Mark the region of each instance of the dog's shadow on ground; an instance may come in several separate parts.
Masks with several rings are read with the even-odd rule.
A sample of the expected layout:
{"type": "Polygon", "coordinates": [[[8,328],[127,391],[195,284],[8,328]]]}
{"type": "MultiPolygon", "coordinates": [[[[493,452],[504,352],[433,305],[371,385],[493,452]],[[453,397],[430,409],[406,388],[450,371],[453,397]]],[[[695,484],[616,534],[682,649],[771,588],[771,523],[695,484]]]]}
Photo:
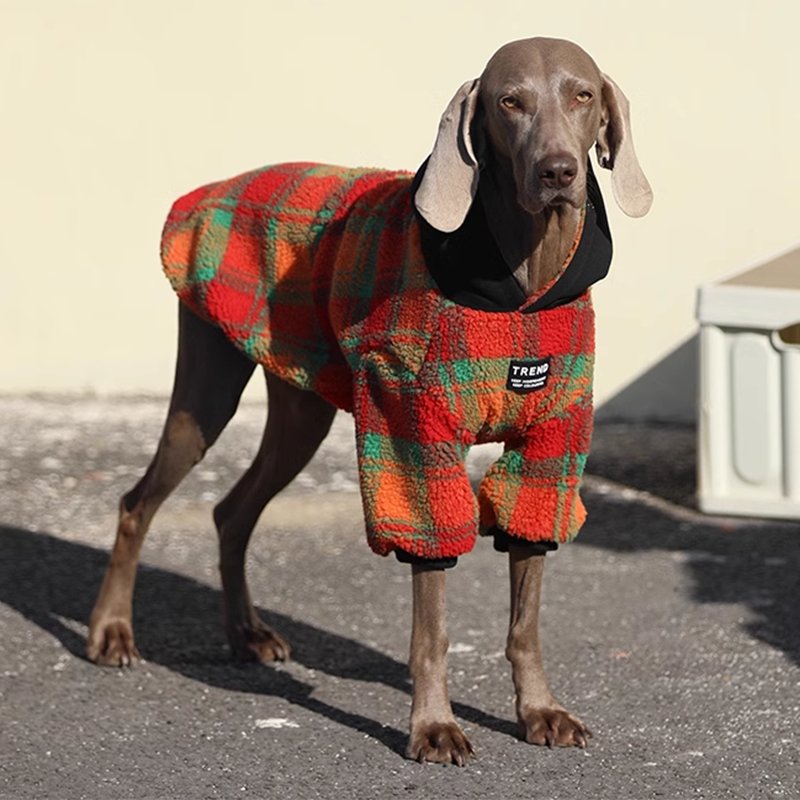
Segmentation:
{"type": "MultiPolygon", "coordinates": [[[[231,662],[222,630],[222,592],[185,576],[142,564],[138,570],[134,619],[138,647],[148,660],[205,684],[228,690],[275,696],[373,737],[395,752],[402,753],[408,734],[359,714],[331,705],[313,696],[314,686],[290,674],[290,670],[231,662]]],[[[74,656],[85,659],[85,638],[80,626],[86,624],[109,557],[107,551],[68,541],[52,535],[0,525],[0,600],[61,642],[74,656]]],[[[369,646],[274,611],[259,610],[264,620],[282,633],[292,644],[292,659],[309,670],[344,679],[379,683],[407,694],[411,693],[407,665],[369,646]]],[[[456,714],[469,722],[508,735],[516,735],[516,724],[462,703],[452,703],[456,714]]]]}

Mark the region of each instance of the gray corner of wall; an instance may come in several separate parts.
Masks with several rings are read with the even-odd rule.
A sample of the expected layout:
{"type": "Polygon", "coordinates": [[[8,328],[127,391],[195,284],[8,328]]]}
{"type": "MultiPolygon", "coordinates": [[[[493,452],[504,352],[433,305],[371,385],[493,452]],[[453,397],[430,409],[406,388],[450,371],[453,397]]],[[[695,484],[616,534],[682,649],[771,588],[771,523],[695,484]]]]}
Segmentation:
{"type": "Polygon", "coordinates": [[[630,422],[658,422],[687,425],[695,425],[697,416],[698,370],[699,356],[699,337],[696,333],[598,407],[596,411],[597,422],[625,421],[630,422]]]}

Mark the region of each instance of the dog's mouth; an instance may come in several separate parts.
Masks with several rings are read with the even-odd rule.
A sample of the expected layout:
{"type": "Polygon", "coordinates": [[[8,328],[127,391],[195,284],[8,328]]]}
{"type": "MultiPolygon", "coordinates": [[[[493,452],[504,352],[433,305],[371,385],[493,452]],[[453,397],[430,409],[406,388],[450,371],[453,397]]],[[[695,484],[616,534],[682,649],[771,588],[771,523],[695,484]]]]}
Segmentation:
{"type": "Polygon", "coordinates": [[[582,208],[585,203],[586,194],[585,189],[579,191],[573,187],[562,191],[541,187],[539,191],[531,195],[520,194],[517,203],[530,214],[538,214],[547,209],[558,209],[568,206],[578,209],[582,208]]]}

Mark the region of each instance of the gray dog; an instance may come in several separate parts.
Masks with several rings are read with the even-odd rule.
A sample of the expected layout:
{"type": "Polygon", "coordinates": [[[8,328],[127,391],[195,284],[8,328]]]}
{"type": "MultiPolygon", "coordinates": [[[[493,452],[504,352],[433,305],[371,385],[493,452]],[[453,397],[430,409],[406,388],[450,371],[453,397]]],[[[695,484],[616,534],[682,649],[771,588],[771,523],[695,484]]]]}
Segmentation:
{"type": "MultiPolygon", "coordinates": [[[[326,205],[326,217],[315,216],[305,240],[294,238],[290,303],[298,302],[302,263],[325,307],[312,321],[335,343],[312,342],[307,350],[326,354],[313,376],[310,356],[286,354],[287,328],[302,311],[281,315],[276,285],[237,294],[255,308],[269,307],[270,351],[241,340],[216,317],[210,282],[187,287],[174,279],[182,299],[176,378],[165,427],[156,454],[144,477],[121,500],[119,524],[111,559],[92,615],[86,654],[99,665],[128,666],[138,660],[131,623],[134,581],[142,542],[157,508],[210,447],[230,420],[257,360],[265,366],[270,408],[262,443],[253,464],[213,513],[220,542],[227,636],[235,658],[265,662],[288,658],[290,646],[256,615],[245,579],[245,554],[250,535],[264,507],[307,463],[330,428],[337,406],[355,411],[362,484],[370,545],[413,565],[413,619],[410,660],[413,690],[408,757],[422,761],[466,764],[474,750],[454,719],[448,696],[444,613],[446,568],[471,547],[478,528],[476,500],[464,494],[463,455],[469,443],[504,440],[507,452],[488,473],[479,496],[480,525],[510,557],[511,606],[507,656],[511,663],[521,738],[533,744],[585,747],[591,732],[551,696],[541,663],[538,627],[540,592],[545,553],[576,534],[584,515],[577,493],[591,429],[591,378],[593,334],[589,286],[605,275],[612,254],[607,219],[587,155],[594,145],[600,166],[611,170],[615,200],[625,213],[638,217],[648,212],[653,196],[633,150],[626,97],[581,48],[562,40],[535,38],[505,44],[491,59],[479,79],[463,84],[444,114],[432,154],[415,178],[329,170],[324,180],[372,181],[351,205],[326,205]],[[365,235],[381,225],[385,236],[408,235],[415,255],[399,278],[390,272],[374,295],[347,295],[347,272],[332,273],[345,250],[329,245],[335,236],[365,235]],[[406,427],[426,441],[416,447],[425,481],[447,489],[429,493],[434,530],[408,527],[409,547],[389,536],[378,467],[396,472],[386,484],[418,487],[402,454],[406,427]],[[444,309],[415,357],[415,342],[370,342],[351,332],[382,310],[380,290],[395,304],[400,285],[412,287],[420,309],[444,309]],[[475,329],[495,349],[503,331],[534,330],[531,338],[513,344],[522,354],[493,352],[471,366],[482,388],[462,396],[418,389],[432,375],[431,352],[446,352],[452,370],[475,329]],[[555,459],[537,450],[551,430],[567,430],[570,466],[553,477],[555,459]],[[577,309],[583,314],[582,345],[545,327],[577,309]],[[509,409],[525,423],[520,431],[497,420],[509,409]],[[385,396],[401,410],[399,422],[376,398],[385,396]],[[404,393],[399,402],[379,381],[385,379],[404,393]],[[465,417],[481,417],[471,428],[456,415],[463,405],[465,417]],[[340,395],[325,388],[330,374],[337,377],[340,395]],[[453,439],[431,437],[442,427],[453,439]],[[468,524],[454,532],[462,511],[468,524]],[[377,454],[378,440],[391,456],[377,454]],[[375,433],[387,419],[387,435],[375,433]]],[[[179,201],[168,225],[193,238],[181,265],[191,271],[218,243],[210,217],[198,208],[228,209],[221,184],[206,189],[204,204],[179,201]]],[[[272,205],[249,203],[248,222],[232,222],[238,236],[262,237],[259,253],[272,250],[268,232],[281,224],[272,205]]],[[[426,514],[415,495],[397,514],[426,514]]],[[[258,174],[274,187],[288,168],[258,174]]],[[[173,255],[169,244],[164,255],[168,274],[173,255]]],[[[380,251],[377,237],[363,248],[380,251]]]]}

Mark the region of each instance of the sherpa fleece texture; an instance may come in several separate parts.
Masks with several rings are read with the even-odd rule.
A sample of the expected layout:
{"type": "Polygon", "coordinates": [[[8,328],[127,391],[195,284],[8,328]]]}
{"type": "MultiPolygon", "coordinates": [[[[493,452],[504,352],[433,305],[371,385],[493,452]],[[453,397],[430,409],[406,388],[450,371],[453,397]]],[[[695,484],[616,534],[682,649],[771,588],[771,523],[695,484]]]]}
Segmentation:
{"type": "Polygon", "coordinates": [[[369,545],[380,555],[399,549],[426,559],[463,555],[473,547],[478,531],[496,527],[525,540],[565,542],[575,537],[586,515],[578,491],[591,437],[591,387],[594,358],[594,318],[589,292],[569,304],[533,313],[481,311],[457,305],[440,294],[425,265],[412,201],[411,174],[304,164],[287,164],[259,170],[196,190],[174,203],[162,239],[163,268],[182,302],[204,318],[219,326],[236,346],[284,380],[316,393],[355,416],[360,480],[369,545]],[[476,498],[464,469],[464,458],[471,444],[504,441],[504,453],[482,479],[476,498]],[[538,363],[547,376],[534,382],[534,390],[520,392],[507,388],[512,359],[538,363]]]}

